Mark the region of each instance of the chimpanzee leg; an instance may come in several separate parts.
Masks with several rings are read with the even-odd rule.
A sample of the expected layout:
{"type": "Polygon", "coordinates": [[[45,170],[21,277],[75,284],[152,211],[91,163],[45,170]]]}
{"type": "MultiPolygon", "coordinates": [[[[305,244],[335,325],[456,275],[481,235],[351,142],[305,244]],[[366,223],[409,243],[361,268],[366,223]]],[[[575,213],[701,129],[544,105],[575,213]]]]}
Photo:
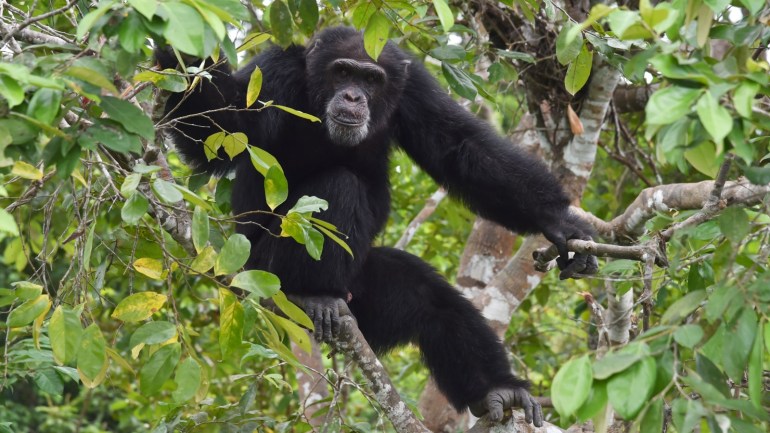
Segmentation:
{"type": "Polygon", "coordinates": [[[402,251],[388,248],[372,248],[360,273],[351,288],[352,299],[349,305],[364,336],[375,351],[382,353],[397,345],[412,342],[419,344],[423,358],[441,390],[458,410],[465,409],[469,405],[483,400],[492,389],[527,387],[528,383],[512,374],[503,346],[476,308],[421,259],[402,251]]]}

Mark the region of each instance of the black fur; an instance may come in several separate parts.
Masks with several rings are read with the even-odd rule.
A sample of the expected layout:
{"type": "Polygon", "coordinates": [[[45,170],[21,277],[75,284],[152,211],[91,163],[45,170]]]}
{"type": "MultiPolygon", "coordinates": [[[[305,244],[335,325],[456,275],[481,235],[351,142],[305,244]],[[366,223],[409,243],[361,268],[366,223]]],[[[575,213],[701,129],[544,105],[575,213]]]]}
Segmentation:
{"type": "Polygon", "coordinates": [[[262,178],[243,155],[232,161],[221,151],[218,160],[207,163],[201,141],[221,129],[248,134],[249,142],[272,153],[282,165],[289,181],[290,198],[277,211],[284,212],[302,195],[312,195],[327,199],[331,207],[320,216],[347,234],[354,258],[330,241],[326,243],[320,262],[310,258],[301,244],[265,233],[264,227],[278,235],[280,221],[274,217],[258,215],[240,216],[237,230],[251,239],[252,249],[248,267],[270,271],[280,276],[285,292],[300,295],[328,295],[344,298],[352,294],[350,307],[369,343],[380,353],[407,341],[417,343],[439,386],[458,410],[483,399],[494,388],[527,387],[527,382],[512,375],[503,347],[477,310],[429,266],[414,256],[392,249],[371,247],[372,241],[385,224],[389,212],[388,155],[393,142],[403,147],[427,172],[479,214],[519,232],[542,232],[564,250],[566,239],[591,236],[588,227],[568,214],[569,199],[543,164],[499,136],[492,128],[456,104],[418,62],[389,42],[376,63],[386,70],[386,86],[370,99],[370,134],[357,146],[340,146],[331,141],[323,123],[313,123],[273,108],[244,112],[246,84],[255,65],[262,69],[264,85],[260,97],[324,118],[332,92],[326,66],[340,57],[371,63],[363,48],[361,33],[349,28],[331,28],[320,33],[307,47],[271,48],[234,74],[223,64],[212,70],[213,82],[204,81],[190,93],[173,97],[167,107],[173,119],[209,110],[207,117],[186,117],[175,124],[175,142],[185,161],[197,168],[219,174],[232,169],[236,171],[232,200],[234,214],[267,209],[262,189],[262,178]]]}

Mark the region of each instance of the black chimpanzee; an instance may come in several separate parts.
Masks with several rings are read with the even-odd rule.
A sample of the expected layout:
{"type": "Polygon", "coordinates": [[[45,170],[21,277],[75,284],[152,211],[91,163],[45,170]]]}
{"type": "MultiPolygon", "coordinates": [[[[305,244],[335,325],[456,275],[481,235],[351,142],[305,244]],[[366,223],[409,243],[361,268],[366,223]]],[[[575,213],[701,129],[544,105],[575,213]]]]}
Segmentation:
{"type": "MultiPolygon", "coordinates": [[[[236,73],[223,64],[212,69],[213,79],[169,100],[167,112],[175,121],[174,141],[185,161],[197,169],[219,174],[236,170],[231,203],[239,222],[237,230],[252,241],[248,268],[267,270],[280,276],[284,292],[298,296],[315,325],[317,340],[333,339],[342,312],[351,310],[371,347],[380,352],[411,341],[419,345],[423,357],[443,393],[459,411],[470,406],[476,415],[489,411],[493,420],[501,420],[505,407],[523,407],[528,421],[541,426],[543,412],[528,391],[528,382],[513,375],[502,344],[473,305],[419,258],[398,250],[370,245],[388,219],[390,200],[387,163],[393,142],[398,145],[438,182],[482,216],[521,233],[542,233],[559,248],[562,276],[596,272],[596,258],[580,254],[569,260],[565,241],[591,238],[591,228],[568,211],[570,200],[545,165],[499,136],[491,126],[473,116],[451,99],[419,62],[389,42],[375,63],[365,52],[361,32],[341,27],[324,30],[312,39],[308,47],[270,48],[236,73]],[[244,154],[232,160],[221,150],[218,158],[207,162],[203,142],[209,135],[222,131],[246,133],[250,144],[266,149],[280,161],[289,182],[290,197],[277,212],[286,211],[303,194],[327,199],[331,207],[322,216],[347,235],[353,257],[336,244],[327,245],[320,260],[314,260],[293,240],[274,236],[280,232],[280,219],[250,211],[267,209],[260,176],[244,154]],[[255,65],[262,69],[264,86],[259,97],[318,116],[324,122],[314,123],[276,109],[245,110],[246,87],[255,65]]],[[[161,66],[174,66],[167,55],[160,54],[161,66]]]]}

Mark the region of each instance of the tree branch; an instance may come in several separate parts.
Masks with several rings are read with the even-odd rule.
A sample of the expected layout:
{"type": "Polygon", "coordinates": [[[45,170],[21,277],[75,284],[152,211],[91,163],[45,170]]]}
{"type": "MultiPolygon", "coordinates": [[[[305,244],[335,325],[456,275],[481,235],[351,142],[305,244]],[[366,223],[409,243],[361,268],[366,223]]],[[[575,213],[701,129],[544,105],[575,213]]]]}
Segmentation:
{"type": "Polygon", "coordinates": [[[394,246],[397,249],[404,250],[416,233],[421,224],[429,218],[435,211],[438,205],[447,196],[447,191],[443,188],[440,187],[434,192],[426,202],[423,208],[408,225],[404,233],[394,246]]]}
{"type": "Polygon", "coordinates": [[[342,322],[340,332],[332,345],[336,349],[358,365],[363,375],[367,379],[372,390],[376,401],[381,405],[397,432],[402,433],[430,432],[415,416],[403,401],[390,380],[389,376],[377,357],[364,338],[352,316],[345,316],[341,318],[342,322]]]}

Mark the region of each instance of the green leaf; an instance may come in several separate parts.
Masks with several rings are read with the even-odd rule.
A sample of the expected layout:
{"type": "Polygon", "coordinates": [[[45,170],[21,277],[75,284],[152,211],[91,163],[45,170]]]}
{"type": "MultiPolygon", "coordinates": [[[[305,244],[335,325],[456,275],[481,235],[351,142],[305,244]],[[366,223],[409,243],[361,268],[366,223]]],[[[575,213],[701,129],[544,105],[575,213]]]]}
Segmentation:
{"type": "Polygon", "coordinates": [[[51,124],[56,117],[59,111],[62,97],[62,93],[58,90],[43,88],[36,91],[29,103],[27,110],[27,115],[47,124],[51,124]]]}
{"type": "Polygon", "coordinates": [[[120,44],[128,53],[136,53],[140,51],[147,41],[147,33],[138,14],[134,13],[130,13],[123,18],[118,26],[118,36],[120,44]]]}
{"type": "Polygon", "coordinates": [[[454,91],[459,95],[471,101],[475,99],[477,92],[475,85],[470,77],[465,71],[454,66],[446,62],[442,62],[442,72],[448,83],[452,89],[454,91]]]}
{"type": "Polygon", "coordinates": [[[728,331],[729,338],[725,338],[724,343],[722,364],[725,371],[731,379],[736,382],[742,381],[744,372],[758,330],[758,323],[757,314],[750,308],[746,308],[734,323],[729,326],[728,331]]]}
{"type": "Polygon", "coordinates": [[[629,368],[629,367],[648,355],[650,351],[642,344],[637,351],[631,348],[618,352],[612,352],[608,353],[602,358],[594,362],[593,369],[593,374],[596,379],[605,379],[610,377],[629,368]]]}
{"type": "MultiPolygon", "coordinates": [[[[334,233],[322,225],[317,224],[313,226],[324,234],[331,239],[341,247],[352,257],[354,257],[354,254],[349,245],[334,233]]],[[[310,219],[315,222],[320,220],[313,218],[310,219]]]]}
{"type": "Polygon", "coordinates": [[[316,260],[320,260],[323,248],[324,242],[324,237],[319,231],[312,227],[308,227],[305,231],[305,246],[308,253],[312,258],[316,260]]]}
{"type": "Polygon", "coordinates": [[[247,86],[246,101],[246,107],[248,108],[252,106],[258,99],[259,95],[261,91],[263,78],[261,69],[256,65],[251,75],[247,86]]]}
{"type": "Polygon", "coordinates": [[[124,322],[137,322],[147,319],[160,309],[167,300],[167,296],[159,293],[151,292],[140,292],[128,296],[121,301],[116,307],[111,317],[124,322]]]}
{"type": "Polygon", "coordinates": [[[573,95],[579,91],[587,83],[592,67],[593,53],[588,50],[587,44],[584,44],[578,56],[569,66],[565,78],[565,87],[568,92],[573,95]]]}
{"type": "Polygon", "coordinates": [[[217,256],[217,252],[213,247],[209,245],[204,248],[196,257],[190,265],[191,270],[195,272],[203,274],[209,271],[215,264],[217,256]]]}
{"type": "Polygon", "coordinates": [[[282,0],[274,1],[270,6],[269,17],[271,30],[278,44],[285,47],[292,43],[293,34],[291,13],[286,3],[282,0]]]}
{"type": "Polygon", "coordinates": [[[733,206],[725,209],[719,216],[718,220],[719,226],[723,234],[732,242],[737,244],[747,236],[751,229],[751,224],[748,216],[745,210],[738,207],[733,206]]]}
{"type": "Polygon", "coordinates": [[[209,221],[207,212],[201,206],[196,206],[193,214],[192,223],[192,239],[196,252],[200,254],[207,244],[209,239],[210,231],[209,221]]]}
{"type": "Polygon", "coordinates": [[[293,322],[277,315],[268,310],[264,310],[264,312],[270,320],[277,328],[281,329],[287,333],[291,341],[308,353],[311,353],[312,348],[308,333],[293,322]]]}
{"type": "Polygon", "coordinates": [[[158,0],[128,0],[128,4],[130,4],[133,8],[144,16],[151,21],[158,7],[158,0]]]}
{"type": "Polygon", "coordinates": [[[49,337],[54,358],[59,365],[68,365],[74,363],[78,356],[83,329],[80,320],[80,310],[67,308],[60,305],[54,311],[49,322],[49,337]]]}
{"type": "Polygon", "coordinates": [[[639,433],[660,433],[662,430],[664,417],[663,404],[663,399],[658,398],[649,405],[641,421],[640,426],[639,433]]]}
{"type": "Polygon", "coordinates": [[[646,39],[652,37],[652,33],[643,25],[639,13],[635,11],[625,10],[616,10],[608,15],[608,22],[613,33],[621,40],[646,39]]]}
{"type": "Polygon", "coordinates": [[[717,175],[721,163],[714,143],[708,142],[704,142],[696,146],[686,150],[684,154],[685,158],[695,169],[704,174],[713,178],[717,175]]]}
{"type": "Polygon", "coordinates": [[[556,41],[556,53],[557,59],[562,65],[566,65],[576,59],[581,52],[583,45],[583,39],[582,32],[576,32],[570,30],[579,26],[569,21],[562,27],[556,41]]]}
{"type": "Polygon", "coordinates": [[[290,213],[294,212],[299,213],[309,213],[324,211],[328,209],[328,203],[326,200],[313,196],[302,196],[292,208],[287,212],[290,213]]]}
{"type": "Polygon", "coordinates": [[[753,107],[754,99],[760,88],[759,84],[749,81],[744,81],[736,88],[733,95],[733,99],[735,110],[743,117],[747,119],[751,119],[753,114],[753,107]]]}
{"type": "Polygon", "coordinates": [[[733,125],[732,118],[727,109],[719,105],[718,101],[714,98],[710,92],[705,92],[701,97],[696,105],[696,110],[701,122],[717,144],[721,148],[724,139],[732,129],[733,125]]]}
{"type": "Polygon", "coordinates": [[[446,1],[447,0],[433,0],[433,4],[442,26],[444,33],[448,33],[454,25],[454,15],[451,10],[446,1]]]}
{"type": "Polygon", "coordinates": [[[271,210],[274,210],[288,198],[288,182],[282,170],[276,166],[271,166],[267,171],[264,180],[264,188],[266,201],[271,210]]]}
{"type": "Polygon", "coordinates": [[[315,30],[319,19],[318,3],[314,0],[289,0],[289,6],[294,18],[295,22],[302,32],[310,36],[315,30]]]}
{"type": "Polygon", "coordinates": [[[676,342],[683,346],[690,348],[694,348],[702,339],[704,335],[703,329],[699,325],[692,324],[688,325],[684,325],[676,330],[673,335],[676,342]]]}
{"type": "Polygon", "coordinates": [[[749,10],[750,14],[755,16],[761,9],[765,3],[766,0],[740,0],[741,3],[749,10]]]}
{"type": "Polygon", "coordinates": [[[124,204],[121,210],[121,217],[124,222],[130,225],[136,225],[147,212],[148,208],[148,201],[140,192],[133,192],[124,204]]]}
{"type": "Polygon", "coordinates": [[[160,390],[166,380],[169,379],[179,361],[181,354],[181,343],[172,343],[162,347],[152,354],[147,363],[139,371],[140,388],[141,395],[150,396],[160,390]]]}
{"type": "MultiPolygon", "coordinates": [[[[34,383],[41,391],[54,396],[59,396],[63,394],[63,389],[64,385],[62,380],[58,373],[52,368],[44,368],[44,369],[37,371],[33,377],[34,383]]],[[[6,433],[2,426],[0,421],[0,432],[6,433]]],[[[13,430],[8,429],[7,433],[14,433],[13,430]]]]}
{"type": "Polygon", "coordinates": [[[0,208],[0,233],[4,233],[13,236],[19,236],[19,230],[17,225],[12,215],[2,208],[0,208]]]}
{"type": "Polygon", "coordinates": [[[460,46],[456,45],[443,45],[438,47],[431,50],[429,54],[433,57],[439,60],[464,60],[467,54],[464,48],[460,46]]]}
{"type": "Polygon", "coordinates": [[[155,129],[154,125],[150,119],[142,110],[131,103],[122,99],[109,96],[103,96],[100,106],[111,118],[119,123],[128,131],[141,136],[149,141],[153,141],[155,137],[155,129]]]}
{"type": "Polygon", "coordinates": [[[248,144],[248,138],[245,134],[241,133],[236,133],[232,134],[225,134],[225,135],[221,142],[221,145],[231,160],[241,153],[245,150],[248,144]]]}
{"type": "Polygon", "coordinates": [[[167,341],[173,338],[177,335],[177,330],[175,325],[167,321],[152,321],[144,324],[135,330],[130,338],[129,349],[132,349],[140,344],[145,344],[149,345],[154,344],[159,344],[167,341]]]}
{"type": "Polygon", "coordinates": [[[702,91],[697,89],[675,86],[670,86],[655,92],[650,98],[645,109],[648,124],[663,125],[670,124],[678,120],[690,112],[692,104],[701,95],[702,91]]]}
{"type": "Polygon", "coordinates": [[[204,151],[208,161],[215,159],[218,155],[218,151],[223,145],[224,141],[228,134],[224,132],[217,132],[207,137],[204,143],[204,151]]]}
{"type": "Polygon", "coordinates": [[[180,2],[164,2],[159,5],[166,9],[166,14],[167,20],[163,35],[168,40],[172,46],[182,52],[198,57],[205,57],[203,50],[204,45],[203,41],[204,29],[204,22],[202,17],[199,12],[192,7],[180,2]]]}
{"type": "Polygon", "coordinates": [[[227,358],[239,351],[243,343],[244,315],[244,309],[234,294],[229,289],[219,288],[220,315],[219,342],[223,358],[227,358]]]}
{"type": "Polygon", "coordinates": [[[106,343],[102,333],[96,323],[92,323],[83,331],[77,358],[77,368],[80,374],[84,376],[89,382],[93,383],[97,382],[99,377],[107,362],[106,343]]]}
{"type": "Polygon", "coordinates": [[[286,296],[283,291],[277,291],[271,298],[284,314],[290,319],[298,323],[308,329],[313,330],[314,326],[312,322],[305,312],[299,307],[290,301],[286,296]]]}
{"type": "Polygon", "coordinates": [[[48,295],[41,294],[33,299],[28,300],[11,310],[6,319],[6,325],[10,328],[25,326],[31,323],[42,314],[46,313],[50,307],[50,301],[48,295]]]}
{"type": "Polygon", "coordinates": [[[270,107],[278,108],[279,109],[301,118],[308,120],[312,122],[322,122],[319,118],[310,114],[297,110],[293,108],[277,104],[271,104],[270,107]]]}
{"type": "Polygon", "coordinates": [[[234,277],[230,284],[231,287],[238,287],[256,295],[262,298],[267,298],[272,296],[280,290],[280,279],[275,275],[266,271],[254,270],[250,270],[241,272],[234,277]]]}
{"type": "Polygon", "coordinates": [[[764,386],[763,379],[763,326],[760,325],[748,360],[748,394],[751,401],[757,409],[762,410],[764,386]]]}
{"type": "Polygon", "coordinates": [[[174,184],[160,178],[156,178],[152,184],[152,189],[155,194],[162,202],[171,204],[172,203],[177,203],[183,200],[183,194],[176,188],[174,184]]]}
{"type": "Polygon", "coordinates": [[[131,173],[125,177],[124,181],[120,189],[121,194],[125,197],[130,197],[136,190],[141,180],[141,174],[137,173],[131,173]]]}
{"type": "Polygon", "coordinates": [[[113,125],[107,125],[103,123],[96,123],[94,126],[90,127],[78,138],[78,142],[82,147],[93,151],[99,143],[103,144],[110,149],[121,153],[132,152],[139,153],[142,149],[141,141],[137,135],[127,132],[124,128],[120,128],[113,125]]]}
{"type": "Polygon", "coordinates": [[[706,299],[708,293],[704,290],[698,290],[700,291],[691,292],[678,300],[667,309],[661,318],[660,323],[663,324],[674,324],[678,323],[699,307],[701,302],[706,299]]]}
{"type": "Polygon", "coordinates": [[[278,161],[270,154],[262,149],[254,146],[249,146],[247,149],[250,155],[251,162],[257,171],[264,176],[266,175],[269,168],[273,166],[276,166],[280,168],[278,161]]]}
{"type": "Polygon", "coordinates": [[[0,96],[3,96],[7,100],[9,108],[12,108],[24,102],[25,96],[24,98],[25,93],[23,88],[17,80],[5,75],[0,75],[0,96]]]}
{"type": "Polygon", "coordinates": [[[105,15],[112,7],[117,2],[113,1],[107,1],[102,4],[96,9],[91,11],[80,20],[77,27],[76,36],[77,39],[82,39],[85,35],[101,17],[105,15]]]}
{"type": "Polygon", "coordinates": [[[364,34],[364,48],[369,56],[376,61],[387,43],[390,30],[390,22],[384,14],[379,11],[371,16],[365,29],[364,34]]]}
{"type": "Polygon", "coordinates": [[[582,406],[589,396],[593,379],[593,376],[590,359],[586,355],[579,358],[570,360],[560,368],[553,380],[551,391],[552,400],[555,408],[563,416],[569,416],[574,414],[582,406]]]}
{"type": "Polygon", "coordinates": [[[243,43],[237,48],[237,52],[247,51],[256,47],[262,44],[270,39],[270,34],[257,32],[258,33],[252,33],[246,36],[243,43]]]}
{"type": "Polygon", "coordinates": [[[172,397],[175,403],[179,404],[192,399],[196,394],[202,383],[202,374],[200,365],[192,358],[187,357],[177,368],[174,380],[176,387],[172,394],[172,397]]]}
{"type": "Polygon", "coordinates": [[[221,251],[217,257],[215,264],[215,275],[221,275],[230,274],[237,271],[244,266],[250,254],[251,245],[248,239],[241,234],[234,234],[226,241],[221,251]]]}
{"type": "Polygon", "coordinates": [[[14,293],[16,297],[22,300],[28,300],[38,298],[42,294],[43,286],[38,284],[33,283],[28,281],[19,281],[11,284],[14,288],[14,293]]]}
{"type": "Polygon", "coordinates": [[[730,0],[703,0],[703,2],[709,6],[715,14],[716,13],[720,13],[730,4],[730,0]]]}
{"type": "Polygon", "coordinates": [[[633,419],[648,401],[652,393],[656,378],[656,363],[654,358],[650,357],[646,357],[624,371],[610,378],[607,385],[608,398],[613,407],[621,417],[628,420],[633,419]]]}
{"type": "Polygon", "coordinates": [[[593,418],[599,414],[602,409],[606,407],[608,400],[606,388],[606,383],[603,381],[594,381],[590,394],[585,403],[577,410],[576,415],[579,421],[583,422],[593,418]]]}
{"type": "Polygon", "coordinates": [[[112,94],[118,94],[120,93],[110,79],[101,74],[100,72],[88,67],[82,66],[73,66],[64,71],[64,74],[106,90],[112,94]]]}

